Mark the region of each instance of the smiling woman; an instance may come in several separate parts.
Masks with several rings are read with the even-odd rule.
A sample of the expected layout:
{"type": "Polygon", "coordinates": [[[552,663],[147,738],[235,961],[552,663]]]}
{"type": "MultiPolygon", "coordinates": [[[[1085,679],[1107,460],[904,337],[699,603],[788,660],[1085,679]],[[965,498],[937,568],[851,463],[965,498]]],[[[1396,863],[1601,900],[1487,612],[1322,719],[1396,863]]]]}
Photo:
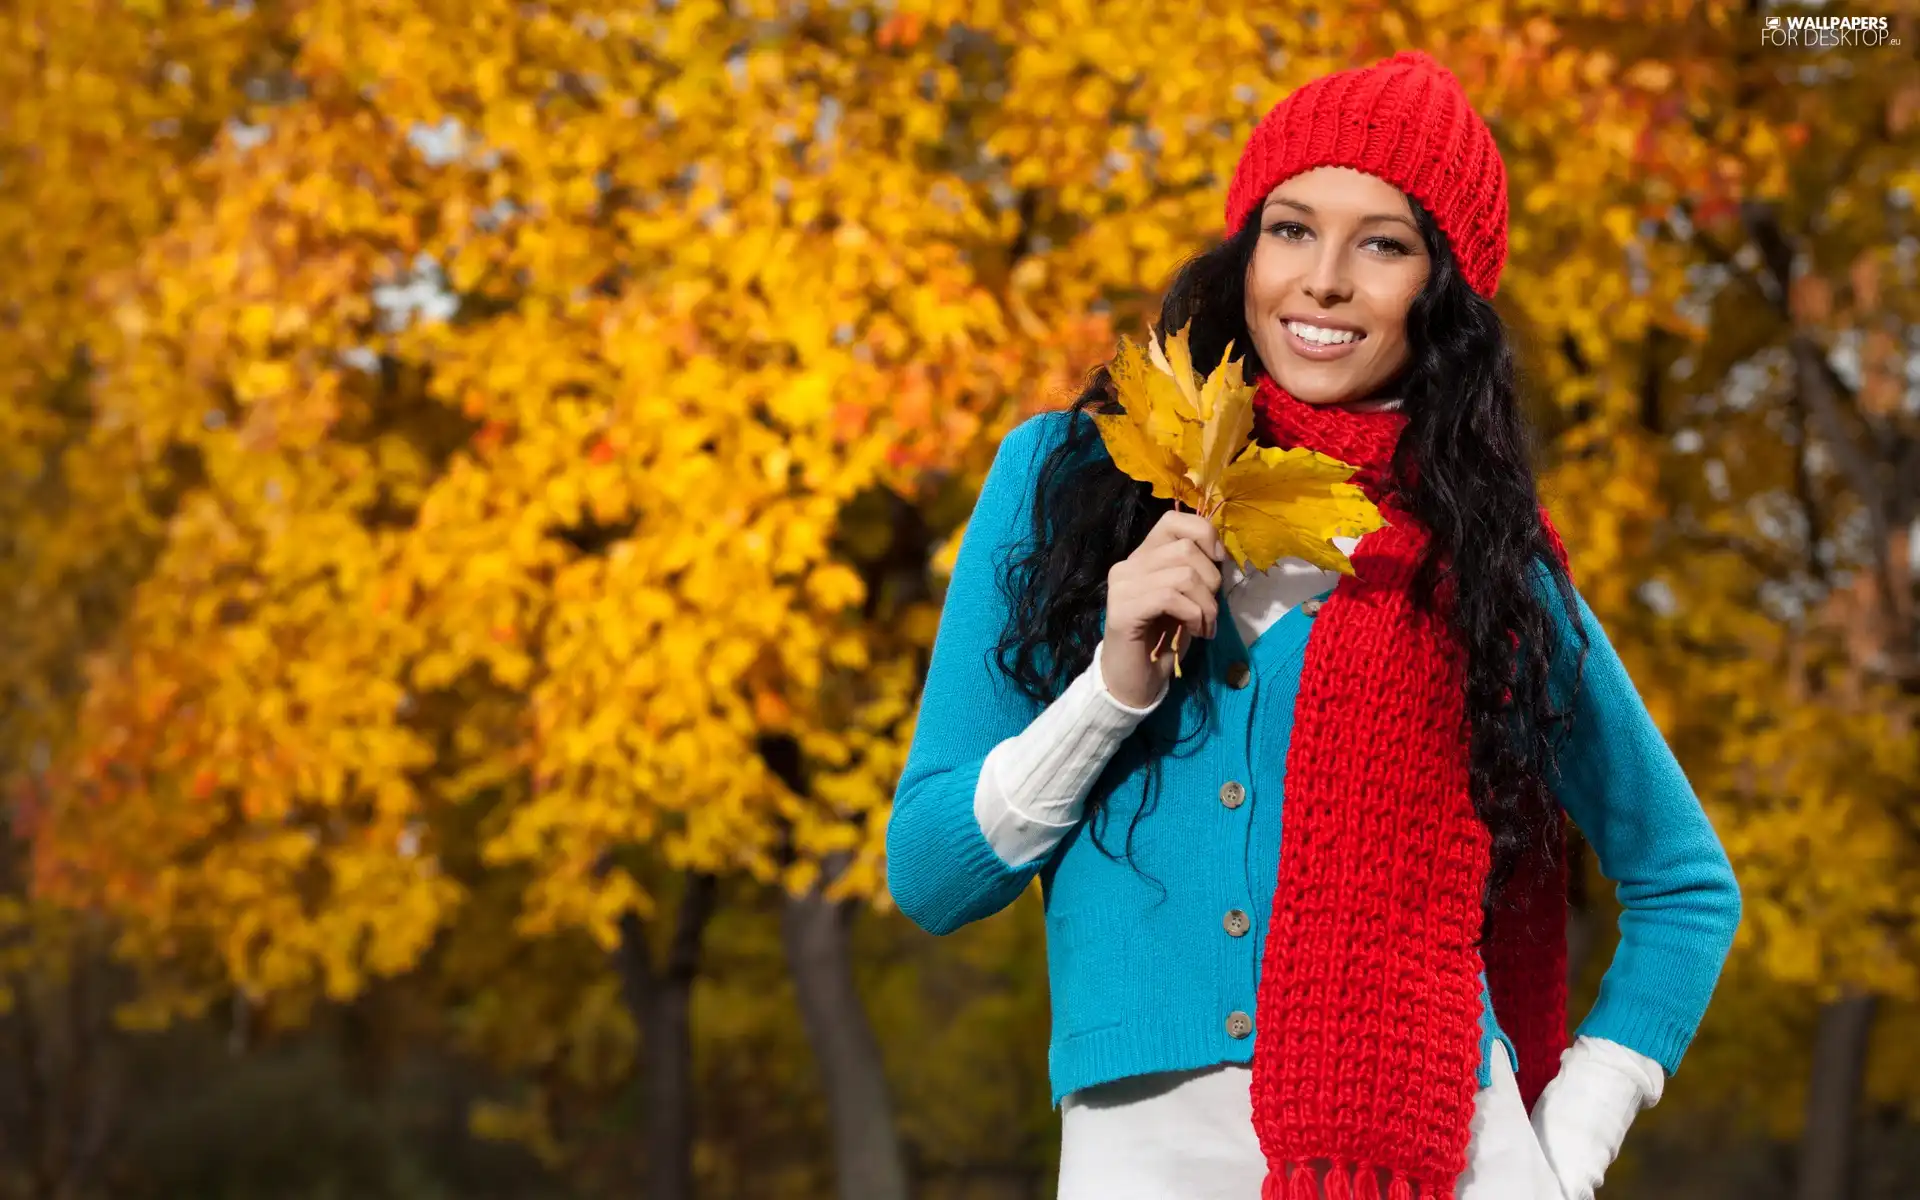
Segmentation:
{"type": "Polygon", "coordinates": [[[1218,530],[1118,469],[1089,417],[1117,404],[1108,369],[1097,370],[1072,410],[1025,422],[1002,446],[962,540],[888,837],[890,890],[909,918],[942,934],[1005,907],[1037,876],[1044,885],[1053,1001],[1052,1090],[1062,1110],[1061,1200],[1591,1199],[1636,1112],[1657,1100],[1704,1014],[1740,914],[1727,855],[1570,575],[1535,488],[1505,331],[1490,302],[1506,255],[1506,176],[1491,135],[1450,73],[1421,53],[1312,81],[1277,106],[1252,134],[1227,194],[1225,239],[1184,265],[1163,299],[1160,330],[1186,330],[1194,367],[1210,373],[1235,346],[1255,387],[1257,441],[1338,457],[1388,524],[1340,547],[1350,572],[1292,559],[1248,575],[1225,560],[1218,530]],[[1566,819],[1584,831],[1624,905],[1619,949],[1570,1048],[1565,1017],[1566,819]],[[1180,675],[1155,647],[1171,621],[1186,629],[1180,675]]]}

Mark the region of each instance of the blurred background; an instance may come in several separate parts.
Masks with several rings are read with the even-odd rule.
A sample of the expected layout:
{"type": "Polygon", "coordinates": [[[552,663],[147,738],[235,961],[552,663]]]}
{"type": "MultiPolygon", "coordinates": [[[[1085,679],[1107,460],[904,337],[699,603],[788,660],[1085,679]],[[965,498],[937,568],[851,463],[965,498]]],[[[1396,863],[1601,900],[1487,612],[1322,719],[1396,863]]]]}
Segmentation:
{"type": "MultiPolygon", "coordinates": [[[[52,1200],[710,1197],[973,1200],[1051,1197],[1058,1131],[1045,1080],[1048,1009],[1038,895],[944,940],[914,930],[887,903],[882,837],[956,538],[998,439],[1024,415],[1061,404],[1122,333],[1136,337],[1174,265],[1218,237],[1225,178],[1253,121],[1318,73],[1418,46],[1455,69],[1499,136],[1510,172],[1513,248],[1497,301],[1518,343],[1545,491],[1581,584],[1710,812],[1745,889],[1745,921],[1705,1028],[1610,1176],[1607,1197],[1895,1198],[1920,1189],[1920,5],[1384,0],[1280,4],[1115,0],[7,0],[0,22],[0,1196],[52,1200]],[[1887,17],[1845,37],[1794,17],[1887,17]]],[[[1586,854],[1574,897],[1574,1020],[1589,1003],[1616,936],[1613,892],[1586,854]]]]}

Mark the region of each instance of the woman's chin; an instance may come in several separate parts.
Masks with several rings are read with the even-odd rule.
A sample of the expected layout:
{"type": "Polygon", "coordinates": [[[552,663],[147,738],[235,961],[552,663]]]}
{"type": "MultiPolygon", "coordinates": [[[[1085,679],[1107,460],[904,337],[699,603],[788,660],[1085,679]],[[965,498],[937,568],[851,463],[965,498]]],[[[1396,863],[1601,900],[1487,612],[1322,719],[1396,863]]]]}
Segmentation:
{"type": "Polygon", "coordinates": [[[1345,381],[1336,382],[1324,380],[1302,379],[1296,380],[1277,375],[1275,382],[1291,396],[1302,402],[1317,406],[1335,406],[1356,402],[1371,394],[1370,389],[1353,385],[1345,381]]]}

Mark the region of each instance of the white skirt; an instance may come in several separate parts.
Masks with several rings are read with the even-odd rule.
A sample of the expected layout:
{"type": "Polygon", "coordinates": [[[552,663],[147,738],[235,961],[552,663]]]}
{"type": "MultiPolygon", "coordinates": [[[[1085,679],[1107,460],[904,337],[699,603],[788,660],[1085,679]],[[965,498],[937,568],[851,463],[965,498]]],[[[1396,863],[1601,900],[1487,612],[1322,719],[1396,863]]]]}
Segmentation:
{"type": "MultiPolygon", "coordinates": [[[[1124,1079],[1063,1097],[1059,1200],[1258,1200],[1267,1167],[1253,1127],[1249,1066],[1225,1064],[1209,1068],[1124,1079]]],[[[1491,1085],[1477,1093],[1466,1168],[1455,1185],[1454,1200],[1560,1200],[1561,1191],[1532,1130],[1505,1047],[1497,1041],[1492,1045],[1491,1085]]]]}

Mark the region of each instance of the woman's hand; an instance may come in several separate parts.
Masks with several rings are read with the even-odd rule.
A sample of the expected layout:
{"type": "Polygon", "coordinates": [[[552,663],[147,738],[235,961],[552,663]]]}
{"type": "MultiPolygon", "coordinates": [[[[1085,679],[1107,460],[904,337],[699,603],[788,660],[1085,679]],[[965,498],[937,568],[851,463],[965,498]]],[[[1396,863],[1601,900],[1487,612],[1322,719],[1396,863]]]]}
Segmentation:
{"type": "Polygon", "coordinates": [[[1210,521],[1195,513],[1171,511],[1163,516],[1128,558],[1115,564],[1109,572],[1105,631],[1101,654],[1101,673],[1108,691],[1124,705],[1143,708],[1157,697],[1171,675],[1180,650],[1180,631],[1192,637],[1212,637],[1216,627],[1221,573],[1218,565],[1226,551],[1210,521]],[[1157,643],[1161,651],[1156,662],[1151,656],[1157,643]]]}
{"type": "Polygon", "coordinates": [[[1658,1102],[1664,1092],[1665,1070],[1651,1058],[1611,1041],[1583,1034],[1562,1052],[1560,1070],[1541,1093],[1529,1117],[1543,1153],[1560,1184],[1563,1200],[1592,1200],[1618,1153],[1635,1115],[1658,1102]]]}

